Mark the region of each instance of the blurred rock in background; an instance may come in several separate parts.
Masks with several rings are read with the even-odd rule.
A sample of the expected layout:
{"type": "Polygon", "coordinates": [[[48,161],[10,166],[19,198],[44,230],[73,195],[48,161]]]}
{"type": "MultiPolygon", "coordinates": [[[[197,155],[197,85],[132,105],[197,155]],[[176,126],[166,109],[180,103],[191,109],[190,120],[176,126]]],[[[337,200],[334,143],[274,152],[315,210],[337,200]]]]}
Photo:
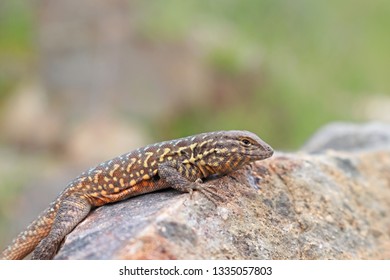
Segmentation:
{"type": "Polygon", "coordinates": [[[57,1],[42,1],[39,7],[39,38],[40,58],[43,81],[51,95],[52,101],[67,118],[78,121],[80,116],[102,116],[126,114],[150,120],[161,117],[181,106],[204,100],[204,89],[207,84],[207,71],[198,61],[195,50],[184,42],[174,42],[162,44],[150,42],[140,34],[139,18],[143,16],[143,11],[138,2],[117,0],[111,1],[84,1],[82,5],[77,1],[57,1]]]}

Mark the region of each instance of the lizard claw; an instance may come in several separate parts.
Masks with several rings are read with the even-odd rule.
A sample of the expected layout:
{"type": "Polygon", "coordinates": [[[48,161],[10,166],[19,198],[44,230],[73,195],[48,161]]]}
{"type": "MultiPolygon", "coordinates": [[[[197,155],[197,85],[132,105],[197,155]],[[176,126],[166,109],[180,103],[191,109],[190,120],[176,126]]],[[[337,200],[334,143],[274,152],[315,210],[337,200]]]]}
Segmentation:
{"type": "Polygon", "coordinates": [[[190,196],[191,201],[193,197],[193,189],[191,188],[189,188],[188,192],[190,196]]]}
{"type": "Polygon", "coordinates": [[[218,206],[218,202],[217,199],[221,201],[225,201],[225,199],[214,190],[215,188],[214,186],[207,184],[201,184],[197,182],[199,180],[197,180],[194,185],[195,186],[192,186],[191,190],[196,190],[203,194],[206,198],[212,202],[213,202],[214,205],[218,206]]]}

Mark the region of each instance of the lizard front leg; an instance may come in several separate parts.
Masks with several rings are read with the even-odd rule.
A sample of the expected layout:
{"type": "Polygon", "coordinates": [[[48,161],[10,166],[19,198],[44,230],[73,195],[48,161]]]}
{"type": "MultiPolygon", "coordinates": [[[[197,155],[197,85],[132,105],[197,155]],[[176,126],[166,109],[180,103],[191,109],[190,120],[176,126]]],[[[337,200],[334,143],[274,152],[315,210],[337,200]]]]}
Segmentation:
{"type": "Polygon", "coordinates": [[[72,231],[75,226],[79,223],[87,216],[91,209],[91,205],[86,197],[77,193],[73,193],[63,198],[56,216],[55,217],[51,229],[49,233],[37,246],[33,252],[32,259],[52,259],[57,252],[62,241],[68,233],[72,231]]]}
{"type": "MultiPolygon", "coordinates": [[[[215,197],[223,201],[224,200],[219,194],[212,190],[213,186],[206,184],[202,183],[202,179],[198,177],[190,170],[187,173],[189,174],[189,178],[179,172],[179,168],[173,164],[169,162],[158,165],[158,173],[161,179],[163,180],[171,187],[182,192],[186,192],[190,193],[191,197],[194,190],[201,192],[205,197],[211,201],[216,205],[218,205],[217,200],[213,197],[215,197]]],[[[185,174],[186,168],[182,166],[183,173],[185,174]]]]}

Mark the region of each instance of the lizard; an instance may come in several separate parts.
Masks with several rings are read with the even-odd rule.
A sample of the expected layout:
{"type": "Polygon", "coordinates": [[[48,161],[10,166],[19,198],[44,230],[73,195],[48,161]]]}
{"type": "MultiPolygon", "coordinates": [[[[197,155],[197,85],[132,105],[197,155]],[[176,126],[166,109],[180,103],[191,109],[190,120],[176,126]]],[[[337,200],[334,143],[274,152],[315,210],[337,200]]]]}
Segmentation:
{"type": "Polygon", "coordinates": [[[88,215],[91,210],[102,205],[119,201],[135,196],[168,188],[190,193],[191,198],[193,191],[198,191],[211,201],[217,203],[215,197],[221,198],[213,187],[205,182],[209,178],[224,176],[252,162],[268,158],[273,155],[273,149],[257,135],[249,131],[232,130],[209,132],[149,145],[135,150],[104,162],[86,171],[69,183],[54,201],[29,225],[25,231],[21,232],[1,254],[0,259],[22,259],[32,252],[32,259],[52,259],[55,255],[66,236],[88,215]]]}

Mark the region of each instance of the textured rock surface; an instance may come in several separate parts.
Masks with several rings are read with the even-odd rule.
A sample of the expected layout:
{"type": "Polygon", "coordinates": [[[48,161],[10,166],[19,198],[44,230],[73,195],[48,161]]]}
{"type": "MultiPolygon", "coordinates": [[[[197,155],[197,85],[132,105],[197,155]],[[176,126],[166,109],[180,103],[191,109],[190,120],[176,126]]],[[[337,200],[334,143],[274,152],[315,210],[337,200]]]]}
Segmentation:
{"type": "Polygon", "coordinates": [[[272,158],[252,165],[229,176],[212,181],[227,200],[216,207],[197,192],[191,201],[189,195],[170,190],[141,196],[119,203],[98,208],[69,235],[56,258],[61,259],[390,259],[390,150],[376,150],[350,153],[330,151],[313,155],[303,153],[293,154],[277,154],[272,158]]]}

